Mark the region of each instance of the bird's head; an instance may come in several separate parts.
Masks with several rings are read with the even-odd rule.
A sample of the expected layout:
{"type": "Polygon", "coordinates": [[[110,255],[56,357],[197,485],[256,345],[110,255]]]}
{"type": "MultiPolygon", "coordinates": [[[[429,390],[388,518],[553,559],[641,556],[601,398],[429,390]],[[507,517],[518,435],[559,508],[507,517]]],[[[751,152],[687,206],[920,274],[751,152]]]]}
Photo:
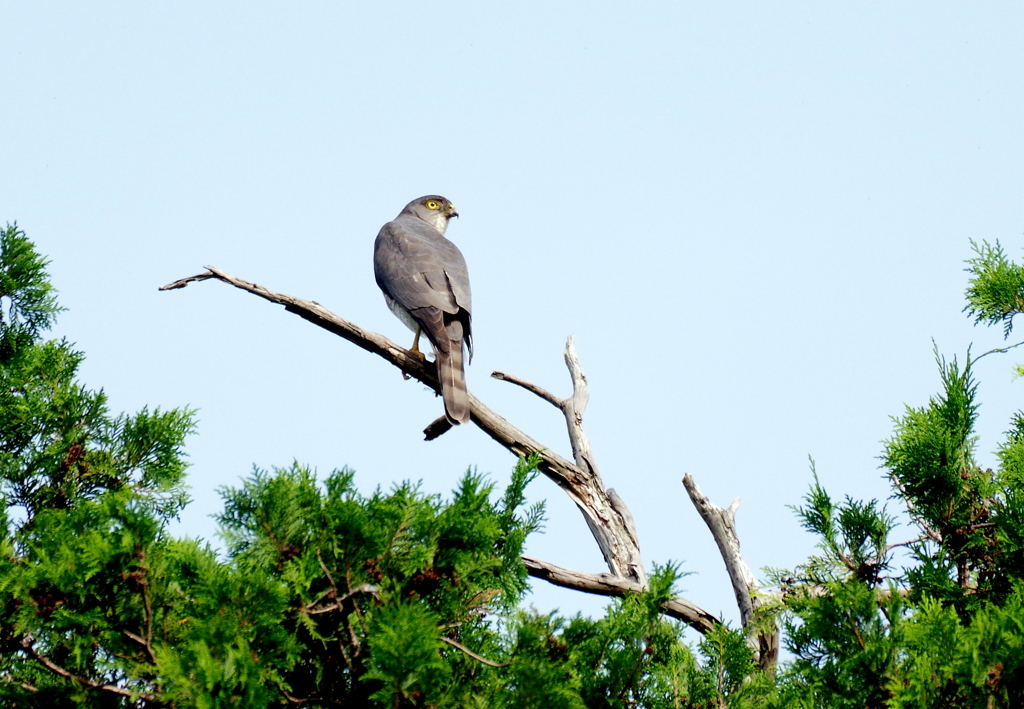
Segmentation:
{"type": "Polygon", "coordinates": [[[453,204],[447,198],[437,195],[428,195],[412,201],[403,209],[402,214],[414,216],[430,224],[444,235],[450,218],[459,216],[453,204]]]}

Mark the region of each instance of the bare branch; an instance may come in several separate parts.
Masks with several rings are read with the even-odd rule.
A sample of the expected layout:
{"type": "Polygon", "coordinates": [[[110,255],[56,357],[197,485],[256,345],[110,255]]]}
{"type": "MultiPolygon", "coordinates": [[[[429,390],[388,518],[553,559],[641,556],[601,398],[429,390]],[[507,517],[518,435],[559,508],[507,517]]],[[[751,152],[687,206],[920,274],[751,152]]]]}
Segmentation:
{"type": "Polygon", "coordinates": [[[199,274],[172,282],[159,288],[160,291],[164,291],[185,288],[189,283],[198,282],[212,278],[218,277],[212,272],[208,272],[203,274],[199,274]]]}
{"type": "Polygon", "coordinates": [[[752,589],[756,588],[756,582],[751,571],[740,555],[740,545],[735,529],[735,511],[738,506],[738,499],[726,510],[715,506],[701,491],[690,473],[686,473],[683,483],[692,502],[710,530],[726,566],[740,612],[742,624],[746,627],[753,617],[752,589]]]}
{"type": "MultiPolygon", "coordinates": [[[[832,592],[827,586],[818,584],[785,585],[780,592],[772,592],[764,595],[770,595],[787,604],[791,598],[799,594],[811,598],[818,598],[826,596],[832,592]]],[[[895,596],[902,598],[909,598],[913,589],[905,588],[898,589],[894,592],[891,588],[879,588],[875,590],[876,602],[881,605],[889,601],[895,596]]]]}
{"type": "Polygon", "coordinates": [[[444,642],[456,648],[476,660],[491,667],[498,668],[506,667],[511,665],[511,662],[505,663],[497,663],[486,659],[472,651],[456,641],[445,636],[440,636],[439,639],[444,642]]]}
{"type": "Polygon", "coordinates": [[[176,281],[159,289],[170,290],[186,287],[189,283],[210,279],[220,280],[271,302],[283,305],[285,309],[373,353],[377,354],[436,391],[439,387],[434,366],[423,361],[413,354],[382,336],[365,330],[335,315],[318,303],[275,292],[262,286],[232,276],[214,267],[206,266],[208,272],[176,281]]]}
{"type": "Polygon", "coordinates": [[[125,688],[93,681],[75,675],[37,652],[34,647],[30,637],[26,636],[21,638],[21,646],[29,656],[55,674],[78,683],[84,686],[132,698],[140,698],[146,701],[156,701],[155,695],[130,690],[125,688]]]}
{"type": "Polygon", "coordinates": [[[583,415],[589,401],[589,393],[587,379],[580,363],[575,347],[574,337],[572,334],[567,340],[564,359],[572,380],[573,394],[564,401],[563,408],[568,428],[568,433],[575,461],[578,466],[587,470],[594,476],[598,484],[604,487],[591,449],[590,443],[582,428],[583,415]]]}
{"type": "Polygon", "coordinates": [[[336,700],[326,698],[314,697],[302,698],[296,697],[287,692],[283,687],[279,686],[278,688],[289,703],[296,704],[303,704],[312,702],[316,704],[326,704],[334,706],[344,706],[344,703],[336,700]]]}
{"type": "MultiPolygon", "coordinates": [[[[531,577],[543,579],[555,585],[592,594],[614,597],[623,597],[631,593],[640,593],[646,589],[640,584],[608,574],[594,574],[569,570],[532,557],[522,556],[523,560],[531,577]]],[[[665,614],[682,621],[703,635],[721,624],[716,617],[682,597],[677,597],[662,605],[665,614]]]]}
{"type": "Polygon", "coordinates": [[[5,673],[4,675],[0,676],[0,680],[10,684],[16,685],[27,691],[34,693],[40,692],[38,688],[26,682],[20,682],[14,679],[5,673]]]}
{"type": "Polygon", "coordinates": [[[448,420],[447,415],[442,415],[429,424],[424,430],[424,440],[429,441],[434,440],[453,428],[454,424],[448,420]]]}
{"type": "Polygon", "coordinates": [[[574,342],[574,336],[570,335],[567,340],[564,359],[570,374],[573,387],[573,394],[566,398],[560,398],[537,385],[522,378],[502,372],[496,371],[491,374],[492,378],[513,383],[535,394],[550,403],[561,411],[566,419],[573,456],[577,466],[593,474],[597,484],[603,486],[591,451],[590,444],[582,429],[583,414],[589,401],[589,394],[586,376],[579,361],[574,342]]]}
{"type": "Polygon", "coordinates": [[[896,548],[900,547],[907,546],[927,540],[932,539],[932,538],[929,534],[925,534],[913,539],[888,545],[883,552],[886,553],[896,548]]]}
{"type": "Polygon", "coordinates": [[[631,578],[646,587],[647,581],[635,525],[625,502],[611,489],[605,490],[589,441],[582,428],[583,415],[589,400],[587,380],[575,349],[574,336],[570,336],[567,340],[564,358],[573,386],[573,395],[563,399],[524,379],[500,372],[492,372],[492,377],[513,383],[536,394],[555,406],[563,413],[576,467],[587,480],[586,487],[600,499],[601,507],[606,513],[603,519],[597,519],[581,506],[587,524],[598,543],[613,574],[631,578]],[[623,551],[620,561],[609,555],[608,549],[614,546],[623,551]]]}
{"type": "Polygon", "coordinates": [[[506,381],[517,385],[535,394],[562,411],[564,404],[564,400],[557,397],[546,390],[524,379],[499,371],[494,371],[491,375],[492,378],[502,381],[506,381]]]}
{"type": "Polygon", "coordinates": [[[890,479],[899,492],[900,496],[906,504],[911,517],[921,528],[924,532],[926,536],[938,544],[942,544],[942,535],[936,530],[931,527],[928,523],[917,511],[916,507],[910,498],[902,484],[895,475],[889,475],[890,479]]]}
{"type": "Polygon", "coordinates": [[[739,506],[739,499],[734,500],[727,510],[715,505],[703,494],[690,473],[686,473],[683,483],[692,502],[711,532],[726,567],[740,612],[742,625],[747,631],[748,641],[757,653],[759,666],[763,669],[774,667],[777,660],[779,645],[778,628],[763,633],[756,628],[755,612],[764,602],[759,595],[757,582],[740,554],[740,544],[735,524],[735,513],[739,506]]]}

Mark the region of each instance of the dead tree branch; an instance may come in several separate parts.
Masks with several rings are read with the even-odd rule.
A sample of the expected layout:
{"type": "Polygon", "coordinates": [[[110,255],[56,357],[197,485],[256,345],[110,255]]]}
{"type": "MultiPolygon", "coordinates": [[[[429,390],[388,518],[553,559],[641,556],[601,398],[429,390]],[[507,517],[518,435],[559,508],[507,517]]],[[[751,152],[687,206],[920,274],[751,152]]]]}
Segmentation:
{"type": "MultiPolygon", "coordinates": [[[[582,416],[588,400],[586,381],[571,338],[567,344],[565,359],[573,382],[573,395],[565,399],[559,399],[537,387],[505,375],[500,377],[519,384],[560,408],[566,417],[575,463],[568,461],[533,439],[470,394],[471,420],[490,437],[517,456],[537,455],[540,460],[539,470],[567,493],[580,510],[601,550],[613,578],[621,579],[623,589],[635,591],[646,587],[646,577],[633,520],[625,505],[612,489],[604,490],[588,441],[582,431],[582,416]]],[[[283,294],[230,275],[214,267],[207,267],[207,272],[179,280],[164,286],[159,290],[170,290],[182,288],[193,282],[213,279],[222,281],[284,307],[288,311],[351,342],[357,346],[381,357],[412,378],[439,392],[435,363],[422,360],[383,336],[364,329],[332,313],[318,303],[283,294]]],[[[677,599],[680,609],[677,616],[701,632],[705,632],[717,622],[714,617],[683,599],[677,599]]],[[[436,427],[436,423],[427,428],[444,433],[444,426],[436,427]]]]}
{"type": "MultiPolygon", "coordinates": [[[[639,593],[646,589],[637,583],[607,574],[594,574],[570,570],[524,555],[522,558],[531,577],[542,579],[558,586],[593,594],[614,597],[623,597],[631,593],[639,593]]],[[[677,597],[662,605],[665,614],[682,621],[700,633],[705,634],[721,624],[719,619],[682,597],[677,597]]]]}
{"type": "Polygon", "coordinates": [[[17,686],[31,693],[38,693],[40,690],[36,687],[26,682],[20,682],[12,678],[6,673],[0,676],[0,678],[3,682],[17,686]]]}
{"type": "Polygon", "coordinates": [[[540,387],[526,380],[498,371],[491,373],[491,378],[515,384],[527,390],[550,403],[557,408],[561,409],[564,400],[559,398],[540,387]]]}
{"type": "Polygon", "coordinates": [[[513,383],[535,394],[561,411],[566,421],[569,438],[576,466],[588,480],[587,487],[592,490],[602,509],[604,520],[613,520],[613,525],[595,528],[593,518],[584,513],[585,519],[603,551],[607,546],[600,541],[610,531],[616,538],[608,541],[608,545],[615,544],[626,554],[626,566],[619,565],[617,570],[606,552],[605,557],[613,573],[633,580],[646,587],[647,581],[634,523],[627,507],[613,489],[605,489],[589,441],[582,428],[583,416],[589,400],[588,384],[575,348],[574,336],[569,336],[566,345],[564,359],[571,377],[573,392],[569,397],[559,398],[544,389],[521,378],[497,371],[492,373],[493,378],[513,383]]]}
{"type": "Polygon", "coordinates": [[[512,662],[500,663],[491,661],[468,649],[468,648],[454,640],[445,636],[440,636],[440,640],[461,651],[470,657],[488,666],[496,668],[501,668],[510,666],[512,662]]]}
{"type": "Polygon", "coordinates": [[[763,669],[774,667],[777,661],[779,646],[779,634],[776,626],[766,630],[758,627],[756,612],[765,602],[758,592],[758,585],[750,569],[742,557],[735,522],[735,514],[740,502],[739,498],[735,499],[727,510],[713,504],[701,491],[691,474],[687,473],[682,481],[692,502],[711,532],[727,570],[740,613],[742,625],[747,632],[748,642],[755,651],[758,664],[763,669]]]}
{"type": "MultiPolygon", "coordinates": [[[[785,604],[789,604],[794,598],[809,598],[814,599],[826,596],[833,592],[826,586],[820,584],[799,582],[795,579],[786,579],[780,590],[771,592],[767,594],[785,604]]],[[[895,596],[905,599],[911,596],[913,590],[909,588],[899,588],[894,590],[890,588],[877,588],[875,592],[876,602],[881,606],[889,602],[895,596]]]]}

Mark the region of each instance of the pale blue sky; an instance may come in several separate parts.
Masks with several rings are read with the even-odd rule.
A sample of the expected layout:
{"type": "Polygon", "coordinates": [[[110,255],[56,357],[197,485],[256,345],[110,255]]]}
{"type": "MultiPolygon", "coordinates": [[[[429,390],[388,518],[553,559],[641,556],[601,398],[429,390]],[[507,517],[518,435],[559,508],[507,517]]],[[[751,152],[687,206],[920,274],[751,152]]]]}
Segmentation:
{"type": "MultiPolygon", "coordinates": [[[[17,221],[48,257],[66,312],[56,329],[87,353],[82,379],[108,392],[113,410],[197,406],[200,432],[188,442],[194,497],[179,531],[210,538],[218,486],[234,484],[251,469],[303,461],[322,472],[348,464],[365,491],[401,478],[423,479],[425,490],[447,493],[470,465],[504,482],[513,459],[471,425],[424,444],[419,431],[441,411],[441,402],[379,360],[255,297],[213,282],[161,294],[156,287],[212,266],[318,303],[408,346],[409,334],[387,309],[372,278],[371,253],[375,232],[413,197],[440,192],[463,214],[448,233],[466,255],[473,284],[477,351],[468,385],[481,399],[552,448],[568,453],[562,422],[551,407],[487,375],[498,368],[564,394],[569,384],[560,355],[567,335],[574,332],[593,395],[586,423],[603,475],[633,509],[647,562],[684,561],[686,596],[710,611],[736,617],[716,548],[679,484],[687,470],[719,505],[742,496],[739,523],[744,552],[752,567],[797,565],[814,544],[791,514],[809,484],[808,454],[834,496],[886,497],[877,455],[904,403],[922,405],[938,388],[931,337],[948,356],[998,345],[1000,332],[974,329],[961,313],[969,239],[999,239],[1017,257],[1024,225],[1024,12],[1019,3],[594,3],[6,3],[0,11],[0,220],[17,221]]],[[[539,479],[531,494],[549,501],[550,524],[528,551],[564,567],[603,572],[603,562],[580,516],[553,484],[539,479]]],[[[1011,384],[1012,355],[980,362],[983,464],[1020,403],[1022,383],[1011,384]]],[[[594,612],[604,603],[540,585],[533,600],[541,607],[594,612]]]]}

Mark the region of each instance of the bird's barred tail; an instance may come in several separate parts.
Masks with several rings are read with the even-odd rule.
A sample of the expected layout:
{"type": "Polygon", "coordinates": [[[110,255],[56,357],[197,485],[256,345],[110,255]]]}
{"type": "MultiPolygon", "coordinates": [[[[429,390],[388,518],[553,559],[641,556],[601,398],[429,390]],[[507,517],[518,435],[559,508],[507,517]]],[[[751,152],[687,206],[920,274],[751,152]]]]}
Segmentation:
{"type": "Polygon", "coordinates": [[[470,419],[470,408],[468,392],[465,381],[462,339],[450,341],[450,348],[447,353],[438,351],[437,356],[437,365],[446,416],[453,423],[467,423],[470,419]]]}

